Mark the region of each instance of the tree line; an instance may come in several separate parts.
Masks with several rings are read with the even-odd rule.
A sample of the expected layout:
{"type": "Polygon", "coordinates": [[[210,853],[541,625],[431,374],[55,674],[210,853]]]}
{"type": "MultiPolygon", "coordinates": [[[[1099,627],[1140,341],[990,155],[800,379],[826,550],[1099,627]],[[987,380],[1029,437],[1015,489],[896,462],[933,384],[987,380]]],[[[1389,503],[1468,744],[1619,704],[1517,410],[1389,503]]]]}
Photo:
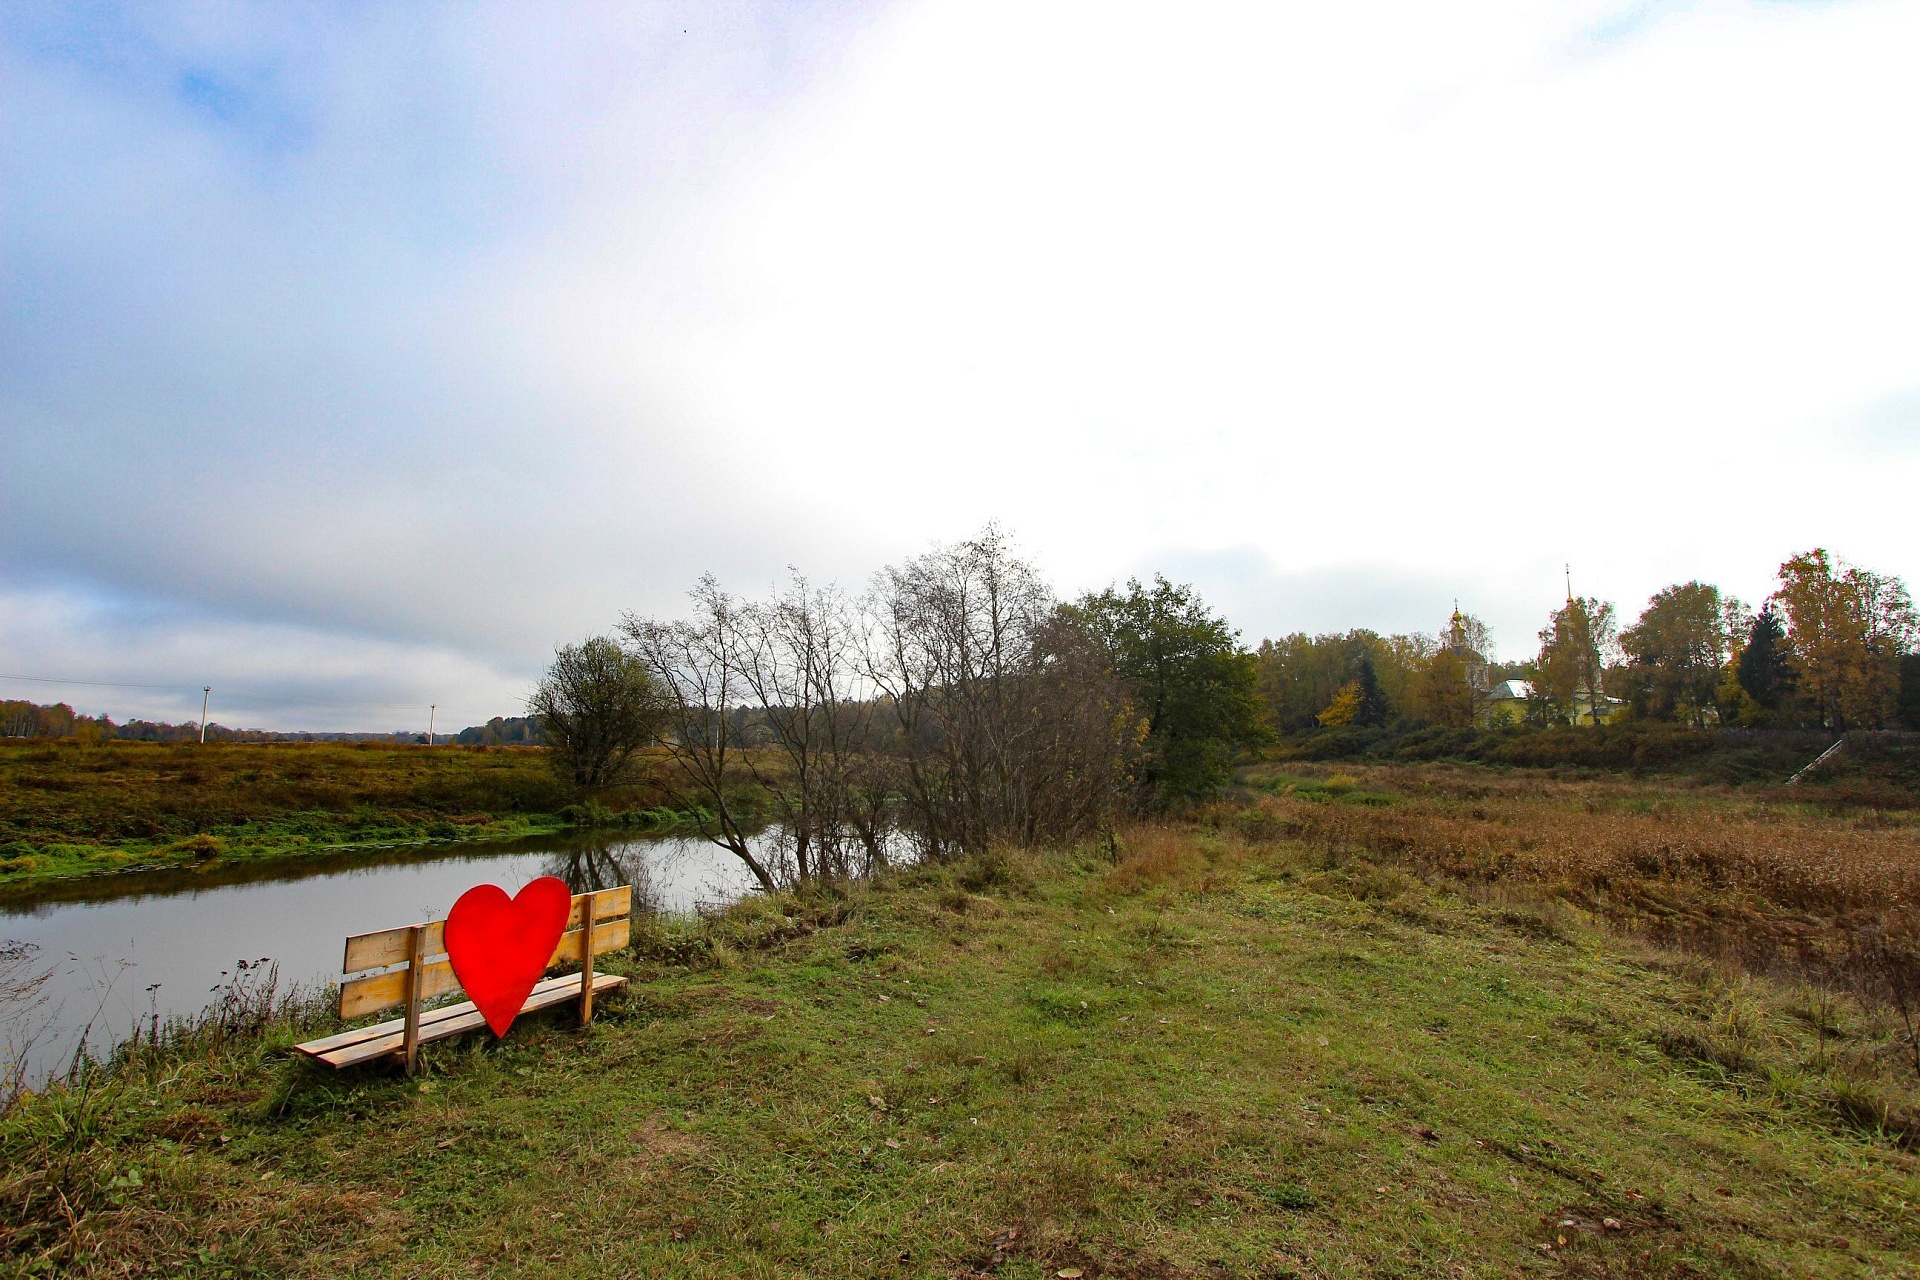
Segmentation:
{"type": "Polygon", "coordinates": [[[619,783],[640,751],[657,746],[705,817],[706,835],[733,852],[765,887],[870,872],[903,847],[924,860],[988,854],[998,845],[1070,842],[1108,831],[1121,814],[1190,803],[1220,788],[1243,753],[1275,736],[1353,727],[1577,726],[1624,718],[1704,726],[1920,727],[1920,670],[1913,608],[1904,583],[1811,551],[1780,566],[1778,590],[1757,610],[1697,580],[1662,589],[1624,630],[1610,601],[1572,596],[1548,617],[1533,658],[1500,664],[1488,626],[1458,608],[1440,634],[1289,635],[1251,648],[1191,590],[1157,576],[1064,601],[995,528],[883,569],[862,592],[813,585],[800,575],[762,599],[742,599],[703,577],[678,619],[625,615],[617,633],[562,647],[527,707],[561,774],[587,792],[619,783]]]}
{"type": "Polygon", "coordinates": [[[1631,625],[1623,627],[1613,602],[1573,595],[1549,615],[1532,658],[1503,663],[1493,660],[1493,636],[1481,621],[1457,610],[1443,633],[1382,636],[1362,629],[1342,635],[1292,635],[1258,646],[1259,687],[1272,725],[1285,734],[1332,726],[1465,728],[1504,720],[1531,726],[1586,725],[1623,720],[1727,727],[1920,729],[1920,655],[1915,654],[1917,616],[1902,580],[1843,562],[1818,547],[1780,565],[1777,590],[1756,610],[1711,584],[1693,580],[1658,591],[1631,625]]]}
{"type": "MultiPolygon", "coordinates": [[[[65,702],[43,705],[24,700],[0,700],[0,738],[76,739],[86,741],[123,740],[166,742],[198,741],[200,728],[196,721],[179,724],[133,719],[118,724],[107,714],[92,716],[79,713],[65,702]]],[[[277,736],[256,730],[235,730],[209,723],[206,736],[209,741],[265,741],[277,736]]]]}
{"type": "MultiPolygon", "coordinates": [[[[65,739],[80,741],[133,741],[167,743],[199,742],[201,737],[199,722],[157,722],[136,718],[116,723],[109,714],[83,715],[66,702],[43,705],[24,700],[0,700],[0,738],[65,739]]],[[[387,733],[286,731],[232,728],[210,721],[204,737],[208,743],[333,742],[428,743],[428,734],[404,730],[387,733]]],[[[518,716],[504,721],[497,717],[486,726],[471,727],[458,735],[458,742],[482,744],[538,744],[538,725],[518,716]]],[[[450,741],[448,735],[441,735],[439,741],[450,741]]]]}

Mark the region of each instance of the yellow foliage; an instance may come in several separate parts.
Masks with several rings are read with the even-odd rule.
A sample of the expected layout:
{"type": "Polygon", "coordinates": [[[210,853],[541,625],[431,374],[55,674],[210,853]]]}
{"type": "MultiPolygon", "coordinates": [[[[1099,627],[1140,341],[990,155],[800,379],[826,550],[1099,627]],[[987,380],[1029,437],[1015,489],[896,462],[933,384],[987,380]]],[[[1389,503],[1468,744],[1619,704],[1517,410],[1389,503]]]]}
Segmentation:
{"type": "Polygon", "coordinates": [[[1338,690],[1329,706],[1316,717],[1320,725],[1328,727],[1350,725],[1358,711],[1361,698],[1358,681],[1349,681],[1338,690]]]}

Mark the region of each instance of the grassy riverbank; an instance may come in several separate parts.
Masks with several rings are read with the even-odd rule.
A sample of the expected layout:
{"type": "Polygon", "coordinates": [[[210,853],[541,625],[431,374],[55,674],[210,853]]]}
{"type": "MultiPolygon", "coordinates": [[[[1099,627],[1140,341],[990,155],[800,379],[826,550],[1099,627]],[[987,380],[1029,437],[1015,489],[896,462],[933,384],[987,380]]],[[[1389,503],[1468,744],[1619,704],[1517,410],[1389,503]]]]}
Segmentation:
{"type": "Polygon", "coordinates": [[[0,887],[112,871],[289,857],[356,846],[513,837],[558,829],[622,812],[657,826],[672,798],[658,786],[642,784],[599,798],[597,811],[584,812],[549,770],[541,749],[332,743],[196,744],[41,742],[0,741],[0,887]]]}
{"type": "MultiPolygon", "coordinates": [[[[422,1078],[322,1073],[284,1059],[290,1024],[224,1037],[209,1029],[74,1091],[29,1099],[0,1124],[0,1246],[14,1271],[84,1275],[993,1276],[1903,1276],[1920,1256],[1920,1091],[1899,1023],[1885,1011],[1612,933],[1567,890],[1592,878],[1452,874],[1370,828],[1315,828],[1313,815],[1402,815],[1398,836],[1446,828],[1448,803],[1504,814],[1524,797],[1422,797],[1416,779],[1327,775],[1274,782],[1185,826],[1126,832],[1120,850],[1025,856],[909,873],[849,894],[746,903],[718,921],[655,929],[618,962],[639,980],[589,1033],[532,1019],[504,1041],[431,1045],[422,1078]]],[[[1546,798],[1572,824],[1600,797],[1567,793],[1546,798]]],[[[1741,890],[1754,910],[1796,911],[1755,880],[1741,890]]],[[[1618,807],[1663,799],[1648,787],[1618,807]]]]}

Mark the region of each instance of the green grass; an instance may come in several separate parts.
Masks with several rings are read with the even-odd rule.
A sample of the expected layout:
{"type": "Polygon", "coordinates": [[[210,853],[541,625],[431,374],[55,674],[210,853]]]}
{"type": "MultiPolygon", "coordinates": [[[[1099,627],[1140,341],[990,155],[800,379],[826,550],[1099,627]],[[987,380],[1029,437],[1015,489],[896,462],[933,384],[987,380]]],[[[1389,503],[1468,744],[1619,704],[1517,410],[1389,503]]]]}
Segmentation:
{"type": "Polygon", "coordinates": [[[360,1276],[1053,1276],[1075,1267],[1087,1276],[1903,1276],[1920,1256],[1913,1086],[1889,1024],[1844,1001],[1810,1016],[1803,994],[1597,932],[1562,907],[1464,898],[1384,866],[1207,827],[1131,832],[1118,867],[1091,854],[1001,858],[988,866],[911,873],[850,896],[747,903],[716,923],[656,928],[624,961],[637,982],[589,1032],[531,1019],[499,1044],[473,1039],[428,1047],[422,1077],[335,1075],[284,1060],[292,1030],[141,1058],[83,1091],[29,1099],[0,1125],[0,1245],[15,1273],[360,1276]]]}
{"type": "Polygon", "coordinates": [[[1324,777],[1305,776],[1296,773],[1255,770],[1246,780],[1247,785],[1279,795],[1317,802],[1332,802],[1380,807],[1394,803],[1395,796],[1387,791],[1362,788],[1358,779],[1348,774],[1333,772],[1324,777]]]}
{"type": "Polygon", "coordinates": [[[463,840],[495,840],[626,818],[655,830],[671,820],[672,795],[649,782],[606,794],[585,806],[553,776],[542,749],[335,743],[189,744],[0,741],[0,889],[46,880],[146,868],[277,859],[358,847],[463,840]]]}

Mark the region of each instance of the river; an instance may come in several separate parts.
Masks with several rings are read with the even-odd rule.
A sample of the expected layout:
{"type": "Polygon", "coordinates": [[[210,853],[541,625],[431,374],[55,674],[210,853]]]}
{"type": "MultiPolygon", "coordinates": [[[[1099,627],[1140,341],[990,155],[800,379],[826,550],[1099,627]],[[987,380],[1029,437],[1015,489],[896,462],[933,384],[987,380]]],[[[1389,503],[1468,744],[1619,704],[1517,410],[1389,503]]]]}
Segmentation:
{"type": "Polygon", "coordinates": [[[0,1055],[24,1056],[30,1080],[40,1080],[65,1066],[82,1040],[97,1057],[158,1014],[159,1020],[201,1012],[239,961],[277,963],[280,988],[315,988],[337,978],[347,935],[443,918],[459,894],[476,884],[495,883],[511,892],[540,875],[558,875],[577,892],[632,883],[637,910],[678,915],[747,893],[753,880],[735,856],[701,839],[683,836],[637,837],[596,832],[483,844],[470,843],[330,854],[283,861],[116,875],[53,883],[0,900],[0,940],[31,944],[35,966],[52,972],[36,1010],[0,1009],[0,1055]]]}

